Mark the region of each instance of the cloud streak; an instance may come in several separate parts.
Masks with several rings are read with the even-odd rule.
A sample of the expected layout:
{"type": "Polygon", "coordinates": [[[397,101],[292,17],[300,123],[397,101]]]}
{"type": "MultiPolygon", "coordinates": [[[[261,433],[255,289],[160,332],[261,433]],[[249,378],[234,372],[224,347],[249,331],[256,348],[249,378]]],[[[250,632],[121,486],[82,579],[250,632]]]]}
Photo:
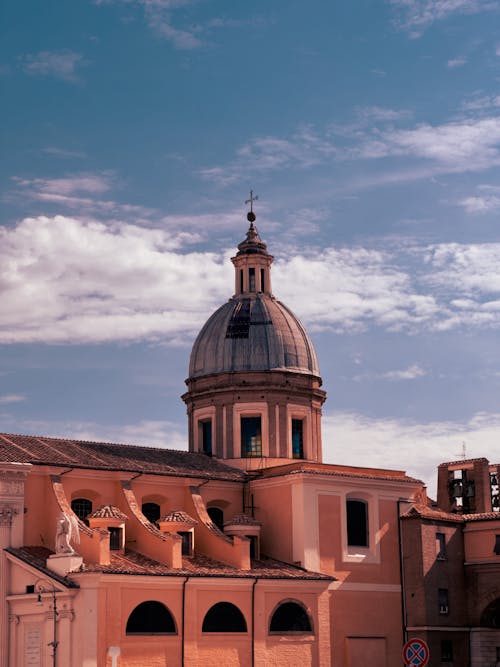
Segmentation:
{"type": "MultiPolygon", "coordinates": [[[[58,215],[53,217],[24,218],[15,228],[0,228],[0,285],[3,310],[0,337],[1,343],[97,343],[111,341],[151,340],[173,345],[186,344],[198,331],[210,312],[226,300],[232,291],[233,274],[229,259],[234,249],[221,253],[185,251],[194,238],[187,230],[159,229],[115,221],[107,223],[58,215]]],[[[360,331],[375,327],[412,334],[427,330],[441,331],[459,327],[500,327],[500,244],[439,244],[400,250],[376,250],[357,247],[315,249],[288,254],[276,262],[273,273],[274,292],[296,312],[311,330],[329,330],[340,333],[360,331]]],[[[393,379],[410,379],[422,373],[414,366],[395,373],[393,379]]]]}
{"type": "Polygon", "coordinates": [[[388,0],[397,13],[394,23],[397,28],[408,32],[413,39],[421,36],[423,32],[436,22],[445,20],[454,15],[470,15],[498,9],[498,2],[491,0],[388,0]]]}
{"type": "Polygon", "coordinates": [[[19,58],[23,71],[31,76],[52,77],[57,78],[67,82],[75,83],[80,80],[76,69],[86,64],[82,54],[69,50],[57,52],[47,51],[41,51],[35,54],[27,54],[23,55],[19,58]]]}

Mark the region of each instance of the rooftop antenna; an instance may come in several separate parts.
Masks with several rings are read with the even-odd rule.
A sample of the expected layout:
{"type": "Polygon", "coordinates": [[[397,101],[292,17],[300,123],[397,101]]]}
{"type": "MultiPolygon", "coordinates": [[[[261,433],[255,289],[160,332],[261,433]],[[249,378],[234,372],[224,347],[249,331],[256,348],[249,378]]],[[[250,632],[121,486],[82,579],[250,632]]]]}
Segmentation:
{"type": "Polygon", "coordinates": [[[458,455],[457,453],[456,456],[460,456],[462,460],[465,460],[467,457],[466,446],[466,442],[462,440],[461,451],[458,455]]]}
{"type": "Polygon", "coordinates": [[[250,204],[250,210],[247,214],[247,219],[252,225],[254,221],[255,221],[256,217],[253,211],[253,202],[259,199],[257,195],[254,196],[253,190],[250,190],[250,198],[247,200],[245,200],[245,204],[250,204]]]}

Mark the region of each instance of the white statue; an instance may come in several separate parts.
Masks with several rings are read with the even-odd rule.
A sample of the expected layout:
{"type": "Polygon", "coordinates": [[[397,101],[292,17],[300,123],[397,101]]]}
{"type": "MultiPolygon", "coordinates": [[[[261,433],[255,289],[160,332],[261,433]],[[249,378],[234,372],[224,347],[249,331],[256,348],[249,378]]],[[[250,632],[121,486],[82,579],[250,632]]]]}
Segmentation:
{"type": "Polygon", "coordinates": [[[63,512],[61,512],[57,521],[57,526],[55,544],[56,555],[72,555],[76,553],[71,545],[72,541],[78,545],[80,541],[79,536],[79,530],[77,518],[73,515],[68,515],[63,512]]]}

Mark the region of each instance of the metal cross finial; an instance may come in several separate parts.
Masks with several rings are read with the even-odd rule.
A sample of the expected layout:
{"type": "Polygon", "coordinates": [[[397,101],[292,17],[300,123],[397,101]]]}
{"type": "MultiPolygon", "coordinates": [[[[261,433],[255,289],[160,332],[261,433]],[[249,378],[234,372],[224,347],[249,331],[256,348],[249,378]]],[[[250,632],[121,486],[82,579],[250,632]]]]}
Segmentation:
{"type": "Polygon", "coordinates": [[[250,203],[250,212],[253,212],[253,202],[257,200],[258,200],[258,196],[254,196],[253,191],[254,190],[250,190],[250,198],[244,202],[246,204],[250,203]]]}

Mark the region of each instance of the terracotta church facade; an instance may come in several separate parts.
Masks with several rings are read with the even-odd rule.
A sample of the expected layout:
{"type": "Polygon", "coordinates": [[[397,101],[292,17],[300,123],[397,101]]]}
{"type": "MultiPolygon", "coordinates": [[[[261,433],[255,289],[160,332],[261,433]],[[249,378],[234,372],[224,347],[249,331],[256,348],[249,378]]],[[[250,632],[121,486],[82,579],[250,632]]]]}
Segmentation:
{"type": "MultiPolygon", "coordinates": [[[[254,225],[255,217],[250,211],[248,231],[234,258],[235,294],[210,317],[193,344],[184,396],[189,426],[189,452],[135,446],[6,434],[0,436],[0,667],[46,666],[112,667],[310,665],[344,667],[394,667],[401,664],[401,645],[427,622],[424,617],[408,624],[408,614],[414,612],[404,581],[418,587],[417,569],[407,569],[401,532],[404,528],[407,542],[417,544],[423,513],[431,511],[422,483],[401,471],[322,464],[321,411],[325,398],[314,346],[299,319],[272,295],[270,256],[254,225]]],[[[490,533],[498,525],[491,507],[490,533]]]]}

